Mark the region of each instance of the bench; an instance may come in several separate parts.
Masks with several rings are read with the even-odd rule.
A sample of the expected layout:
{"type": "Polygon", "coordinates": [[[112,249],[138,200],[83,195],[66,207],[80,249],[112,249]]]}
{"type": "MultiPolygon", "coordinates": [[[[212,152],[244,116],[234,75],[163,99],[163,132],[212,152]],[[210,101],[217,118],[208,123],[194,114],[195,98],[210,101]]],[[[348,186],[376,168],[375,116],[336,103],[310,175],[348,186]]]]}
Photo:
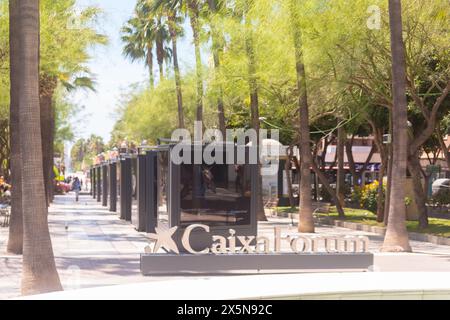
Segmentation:
{"type": "Polygon", "coordinates": [[[276,217],[278,214],[278,205],[279,199],[277,198],[272,198],[268,200],[267,200],[264,205],[264,208],[268,209],[270,212],[271,217],[276,217]],[[274,213],[275,211],[275,215],[274,213]]]}
{"type": "Polygon", "coordinates": [[[3,222],[0,223],[0,226],[3,227],[7,227],[9,226],[10,216],[10,205],[0,204],[0,217],[3,217],[3,222]]]}

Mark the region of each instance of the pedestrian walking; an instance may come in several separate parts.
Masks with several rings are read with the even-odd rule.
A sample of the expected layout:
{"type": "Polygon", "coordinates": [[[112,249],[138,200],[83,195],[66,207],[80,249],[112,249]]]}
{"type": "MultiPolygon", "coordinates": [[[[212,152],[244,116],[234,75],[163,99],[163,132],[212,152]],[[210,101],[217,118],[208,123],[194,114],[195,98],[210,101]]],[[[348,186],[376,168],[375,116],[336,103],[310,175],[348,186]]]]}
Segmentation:
{"type": "Polygon", "coordinates": [[[79,177],[75,177],[73,181],[72,188],[76,195],[76,202],[80,201],[79,200],[79,194],[81,190],[81,184],[79,179],[77,178],[79,177]]]}

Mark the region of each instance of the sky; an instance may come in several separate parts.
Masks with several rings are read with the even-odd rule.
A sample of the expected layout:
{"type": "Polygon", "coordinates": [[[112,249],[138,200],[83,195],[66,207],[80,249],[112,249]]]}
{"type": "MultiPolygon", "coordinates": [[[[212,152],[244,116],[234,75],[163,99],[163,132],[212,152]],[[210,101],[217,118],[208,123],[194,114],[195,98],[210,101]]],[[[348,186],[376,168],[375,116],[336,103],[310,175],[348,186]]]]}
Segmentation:
{"type": "MultiPolygon", "coordinates": [[[[123,44],[120,38],[120,30],[124,23],[132,16],[136,0],[77,0],[77,9],[92,5],[102,8],[103,13],[99,21],[98,30],[109,37],[109,45],[93,48],[90,52],[92,58],[88,65],[96,80],[96,92],[79,91],[72,95],[71,101],[84,108],[75,121],[74,125],[76,138],[86,138],[93,134],[103,137],[106,143],[110,138],[110,134],[117,119],[117,108],[119,99],[132,84],[148,82],[148,71],[143,63],[132,63],[123,56],[122,52],[123,44]]],[[[189,32],[187,32],[185,38],[180,40],[179,49],[179,59],[182,70],[194,62],[194,50],[189,32]]]]}

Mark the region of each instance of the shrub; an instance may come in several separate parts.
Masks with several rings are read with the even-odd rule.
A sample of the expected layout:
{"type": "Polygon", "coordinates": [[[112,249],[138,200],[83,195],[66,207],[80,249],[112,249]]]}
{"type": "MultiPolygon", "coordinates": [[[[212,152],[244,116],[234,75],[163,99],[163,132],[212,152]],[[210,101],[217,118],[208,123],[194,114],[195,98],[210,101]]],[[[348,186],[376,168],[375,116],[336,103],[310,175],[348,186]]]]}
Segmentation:
{"type": "Polygon", "coordinates": [[[439,205],[441,206],[450,204],[450,190],[446,189],[440,189],[440,190],[436,192],[433,196],[431,200],[433,204],[439,205]]]}
{"type": "MultiPolygon", "coordinates": [[[[352,201],[359,204],[360,208],[365,209],[374,213],[378,212],[377,211],[378,205],[378,201],[377,201],[379,182],[375,180],[373,183],[360,187],[356,187],[352,195],[352,201]]],[[[383,185],[383,192],[385,192],[385,188],[383,185]]]]}

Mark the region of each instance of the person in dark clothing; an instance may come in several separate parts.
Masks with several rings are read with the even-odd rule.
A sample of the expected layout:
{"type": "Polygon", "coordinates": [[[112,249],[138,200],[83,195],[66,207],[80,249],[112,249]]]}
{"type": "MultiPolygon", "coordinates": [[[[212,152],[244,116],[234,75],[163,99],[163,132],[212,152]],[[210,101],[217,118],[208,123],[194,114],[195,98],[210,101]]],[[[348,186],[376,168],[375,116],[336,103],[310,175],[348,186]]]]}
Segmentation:
{"type": "Polygon", "coordinates": [[[79,177],[75,177],[72,186],[72,188],[76,195],[76,202],[80,201],[79,200],[79,194],[81,190],[81,184],[79,179],[77,178],[79,177]]]}

